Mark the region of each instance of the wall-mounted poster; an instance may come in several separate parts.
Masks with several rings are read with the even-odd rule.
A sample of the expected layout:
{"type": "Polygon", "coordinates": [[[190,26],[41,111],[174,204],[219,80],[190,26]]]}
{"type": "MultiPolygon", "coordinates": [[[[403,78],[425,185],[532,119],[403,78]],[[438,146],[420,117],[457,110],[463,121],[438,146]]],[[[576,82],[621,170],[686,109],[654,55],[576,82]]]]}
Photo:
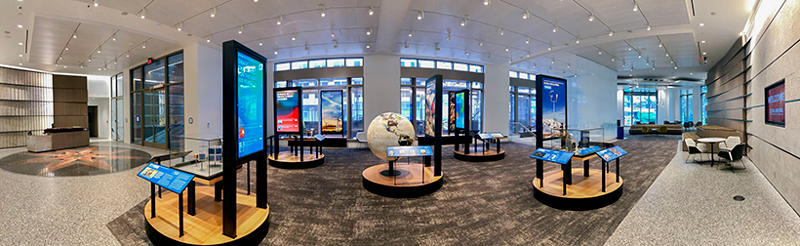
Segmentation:
{"type": "Polygon", "coordinates": [[[468,91],[462,91],[455,93],[454,107],[455,115],[455,129],[465,129],[465,122],[467,119],[465,113],[465,102],[467,95],[468,91]]]}
{"type": "Polygon", "coordinates": [[[560,137],[560,131],[566,124],[567,113],[566,110],[566,81],[560,79],[550,78],[542,76],[543,99],[542,112],[543,117],[542,121],[543,127],[544,137],[560,137]]]}
{"type": "Polygon", "coordinates": [[[449,104],[449,118],[448,123],[449,121],[448,127],[449,131],[453,132],[456,128],[456,112],[455,107],[456,109],[455,100],[455,96],[456,92],[450,91],[452,92],[448,92],[449,98],[448,96],[449,104]]]}
{"type": "Polygon", "coordinates": [[[436,105],[436,93],[437,89],[435,80],[430,80],[430,79],[426,82],[425,99],[426,106],[425,109],[425,134],[429,136],[435,136],[435,124],[437,124],[435,115],[436,107],[440,107],[440,105],[436,105]]]}
{"type": "Polygon", "coordinates": [[[778,82],[765,88],[766,110],[765,108],[766,118],[766,123],[784,126],[785,124],[785,86],[784,79],[778,82]]]}
{"type": "Polygon", "coordinates": [[[275,99],[276,101],[275,109],[276,113],[276,120],[277,132],[282,133],[300,133],[300,123],[301,94],[298,87],[298,89],[276,91],[275,99]]]}
{"type": "Polygon", "coordinates": [[[342,133],[344,124],[343,113],[343,92],[339,89],[334,91],[321,91],[320,94],[321,101],[322,125],[321,132],[326,133],[342,133]]]}
{"type": "Polygon", "coordinates": [[[240,158],[264,149],[264,82],[264,63],[261,62],[239,51],[237,55],[238,83],[237,87],[238,133],[238,157],[240,158]]]}

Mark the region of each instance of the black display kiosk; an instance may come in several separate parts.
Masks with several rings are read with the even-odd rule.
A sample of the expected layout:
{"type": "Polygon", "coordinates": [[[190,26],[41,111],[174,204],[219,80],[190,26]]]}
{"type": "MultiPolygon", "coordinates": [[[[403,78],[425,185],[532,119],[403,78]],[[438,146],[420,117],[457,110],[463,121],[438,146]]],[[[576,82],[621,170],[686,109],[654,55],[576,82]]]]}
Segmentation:
{"type": "Polygon", "coordinates": [[[450,116],[449,122],[451,130],[455,132],[454,149],[454,158],[464,161],[475,162],[485,162],[502,160],[505,156],[505,151],[500,149],[500,139],[506,138],[500,134],[499,138],[496,134],[479,134],[479,131],[471,131],[470,92],[469,88],[459,91],[450,93],[450,116]],[[496,148],[493,149],[488,146],[496,143],[496,148]],[[477,144],[479,140],[483,144],[477,144]]]}
{"type": "Polygon", "coordinates": [[[275,121],[274,128],[275,132],[273,153],[269,154],[269,164],[274,167],[288,169],[300,169],[317,167],[323,165],[325,161],[325,155],[321,153],[321,147],[322,139],[310,136],[306,137],[302,111],[303,106],[302,104],[303,92],[301,87],[289,87],[287,88],[277,88],[273,90],[273,100],[274,104],[273,113],[275,121]],[[289,136],[283,139],[289,142],[290,150],[281,152],[280,149],[280,135],[289,136]],[[308,146],[308,152],[306,152],[305,146],[308,146]]]}
{"type": "MultiPolygon", "coordinates": [[[[190,181],[188,199],[188,217],[184,217],[182,209],[175,215],[173,200],[182,201],[183,195],[165,194],[156,205],[145,207],[146,230],[151,241],[158,245],[255,245],[261,242],[266,236],[269,224],[269,209],[267,195],[267,150],[268,140],[266,136],[267,122],[266,58],[235,41],[231,40],[223,43],[223,87],[222,95],[223,107],[222,120],[223,152],[221,181],[222,189],[218,190],[211,186],[195,186],[194,181],[190,181]],[[256,161],[256,191],[252,193],[237,189],[237,172],[243,164],[256,161]],[[170,217],[183,217],[186,221],[185,233],[175,233],[175,226],[170,223],[170,217]],[[146,215],[155,213],[147,209],[162,211],[159,215],[151,217],[146,215]],[[219,194],[221,190],[222,201],[215,199],[219,194]],[[163,209],[158,206],[169,206],[163,209]],[[208,223],[214,220],[218,223],[208,223]]],[[[156,202],[155,198],[149,202],[156,202]]]]}
{"type": "Polygon", "coordinates": [[[442,90],[443,80],[441,75],[435,75],[426,81],[425,119],[425,137],[421,139],[420,146],[411,146],[401,147],[396,151],[405,150],[408,154],[391,154],[387,156],[400,157],[422,156],[424,163],[408,163],[401,165],[396,165],[395,161],[385,164],[374,165],[362,171],[362,182],[365,189],[373,193],[386,197],[403,198],[418,197],[430,194],[439,190],[443,184],[442,159],[441,151],[442,147],[442,90]],[[421,147],[427,147],[426,151],[431,153],[420,153],[421,147]]]}

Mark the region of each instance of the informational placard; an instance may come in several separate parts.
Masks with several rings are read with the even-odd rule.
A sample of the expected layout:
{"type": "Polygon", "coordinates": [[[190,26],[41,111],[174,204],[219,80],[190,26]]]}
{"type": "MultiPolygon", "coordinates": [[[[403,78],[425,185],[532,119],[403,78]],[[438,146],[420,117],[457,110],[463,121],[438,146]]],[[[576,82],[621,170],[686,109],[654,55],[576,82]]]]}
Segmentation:
{"type": "Polygon", "coordinates": [[[500,132],[491,132],[493,133],[488,133],[494,138],[505,138],[505,136],[500,132]]]}
{"type": "Polygon", "coordinates": [[[766,114],[766,123],[774,124],[779,125],[785,125],[785,85],[784,80],[776,83],[765,88],[766,108],[765,112],[766,114]]]}
{"type": "Polygon", "coordinates": [[[550,136],[555,137],[560,136],[560,133],[556,130],[563,129],[566,124],[567,113],[566,108],[566,81],[560,79],[545,77],[541,77],[543,91],[541,92],[543,97],[542,110],[542,120],[544,136],[550,136]]]}
{"type": "Polygon", "coordinates": [[[574,154],[573,152],[569,152],[547,149],[539,148],[529,157],[559,164],[567,164],[573,156],[574,154]]]}
{"type": "Polygon", "coordinates": [[[321,134],[317,134],[312,137],[314,138],[318,141],[322,141],[326,139],[327,138],[323,135],[321,134]]]}
{"type": "Polygon", "coordinates": [[[149,163],[145,168],[138,173],[138,176],[148,181],[167,189],[176,193],[181,193],[195,176],[193,175],[179,171],[153,163],[149,163]]]}
{"type": "Polygon", "coordinates": [[[264,63],[261,62],[239,51],[237,55],[238,81],[237,105],[238,109],[238,157],[240,158],[263,150],[264,148],[264,95],[264,63]]]}
{"type": "Polygon", "coordinates": [[[491,139],[495,138],[490,135],[492,134],[485,133],[482,133],[478,134],[479,138],[486,140],[487,139],[491,139]]]}
{"type": "Polygon", "coordinates": [[[627,154],[627,152],[620,147],[619,146],[616,146],[609,148],[598,151],[595,153],[599,156],[605,161],[608,162],[618,158],[627,154]]]}
{"type": "Polygon", "coordinates": [[[600,150],[600,147],[598,146],[592,146],[592,147],[581,149],[575,152],[579,156],[584,156],[595,153],[596,152],[600,150]]]}
{"type": "Polygon", "coordinates": [[[282,90],[276,91],[276,103],[275,107],[276,113],[276,120],[277,132],[282,133],[300,133],[300,126],[301,94],[298,89],[294,90],[282,90]]]}
{"type": "Polygon", "coordinates": [[[401,157],[422,156],[432,156],[433,152],[431,146],[387,146],[387,157],[401,157]]]}
{"type": "Polygon", "coordinates": [[[342,133],[343,131],[344,120],[343,101],[343,91],[339,90],[332,91],[320,91],[321,104],[322,124],[321,132],[326,133],[342,133]]]}
{"type": "Polygon", "coordinates": [[[437,107],[441,107],[441,105],[437,105],[436,101],[437,89],[436,80],[429,79],[426,83],[425,96],[425,134],[428,136],[435,137],[435,128],[436,124],[440,124],[436,120],[436,116],[435,112],[437,107]]]}
{"type": "Polygon", "coordinates": [[[468,91],[461,91],[456,93],[455,94],[455,128],[458,129],[465,129],[465,123],[466,119],[465,110],[465,106],[466,95],[468,91]]]}

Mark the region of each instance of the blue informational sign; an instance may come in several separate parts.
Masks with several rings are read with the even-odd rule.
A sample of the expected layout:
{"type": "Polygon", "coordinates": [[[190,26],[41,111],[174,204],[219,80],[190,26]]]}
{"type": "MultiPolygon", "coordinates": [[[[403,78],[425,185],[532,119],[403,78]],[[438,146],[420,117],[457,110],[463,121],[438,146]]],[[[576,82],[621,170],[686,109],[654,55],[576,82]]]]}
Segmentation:
{"type": "Polygon", "coordinates": [[[505,136],[500,132],[491,132],[493,133],[488,133],[494,138],[504,138],[505,136]]]}
{"type": "Polygon", "coordinates": [[[600,150],[600,147],[598,146],[593,146],[593,147],[582,149],[577,151],[577,155],[581,156],[585,156],[589,154],[591,154],[595,152],[600,150]]]}
{"type": "Polygon", "coordinates": [[[264,148],[264,77],[264,64],[261,62],[239,51],[237,55],[238,73],[237,97],[238,123],[238,157],[240,158],[263,150],[264,148]]]}
{"type": "Polygon", "coordinates": [[[542,113],[544,126],[543,127],[545,134],[554,134],[550,129],[557,128],[563,128],[566,124],[567,114],[566,105],[566,81],[564,80],[542,77],[543,98],[542,113]]]}
{"type": "Polygon", "coordinates": [[[608,162],[618,158],[627,154],[627,152],[618,146],[614,146],[614,147],[609,148],[598,151],[596,154],[601,157],[604,161],[608,162]]]}
{"type": "Polygon", "coordinates": [[[539,148],[529,157],[559,164],[567,164],[573,156],[574,154],[573,152],[569,152],[547,149],[539,148]]]}
{"type": "Polygon", "coordinates": [[[388,146],[387,149],[387,157],[399,157],[420,156],[432,156],[432,150],[431,146],[388,146]]]}
{"type": "Polygon", "coordinates": [[[487,140],[487,139],[491,139],[493,138],[490,134],[486,133],[481,133],[477,135],[482,139],[487,140]]]}
{"type": "Polygon", "coordinates": [[[328,137],[323,136],[325,135],[319,134],[317,134],[312,137],[319,141],[322,141],[326,139],[328,137]]]}
{"type": "Polygon", "coordinates": [[[153,163],[149,163],[143,170],[138,173],[138,176],[153,183],[176,193],[181,193],[195,176],[153,163]]]}
{"type": "Polygon", "coordinates": [[[140,123],[140,115],[136,115],[135,117],[135,121],[136,123],[140,123]]]}

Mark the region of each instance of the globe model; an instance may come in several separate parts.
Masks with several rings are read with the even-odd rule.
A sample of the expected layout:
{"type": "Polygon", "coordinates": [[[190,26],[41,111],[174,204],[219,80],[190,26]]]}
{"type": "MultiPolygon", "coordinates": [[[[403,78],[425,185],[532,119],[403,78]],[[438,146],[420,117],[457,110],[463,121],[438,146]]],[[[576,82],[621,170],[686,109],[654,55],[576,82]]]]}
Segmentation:
{"type": "Polygon", "coordinates": [[[370,150],[378,157],[384,160],[391,161],[399,159],[387,156],[387,147],[392,146],[407,146],[416,145],[416,133],[413,125],[406,117],[398,113],[390,112],[385,112],[374,118],[367,129],[367,139],[370,150]]]}

